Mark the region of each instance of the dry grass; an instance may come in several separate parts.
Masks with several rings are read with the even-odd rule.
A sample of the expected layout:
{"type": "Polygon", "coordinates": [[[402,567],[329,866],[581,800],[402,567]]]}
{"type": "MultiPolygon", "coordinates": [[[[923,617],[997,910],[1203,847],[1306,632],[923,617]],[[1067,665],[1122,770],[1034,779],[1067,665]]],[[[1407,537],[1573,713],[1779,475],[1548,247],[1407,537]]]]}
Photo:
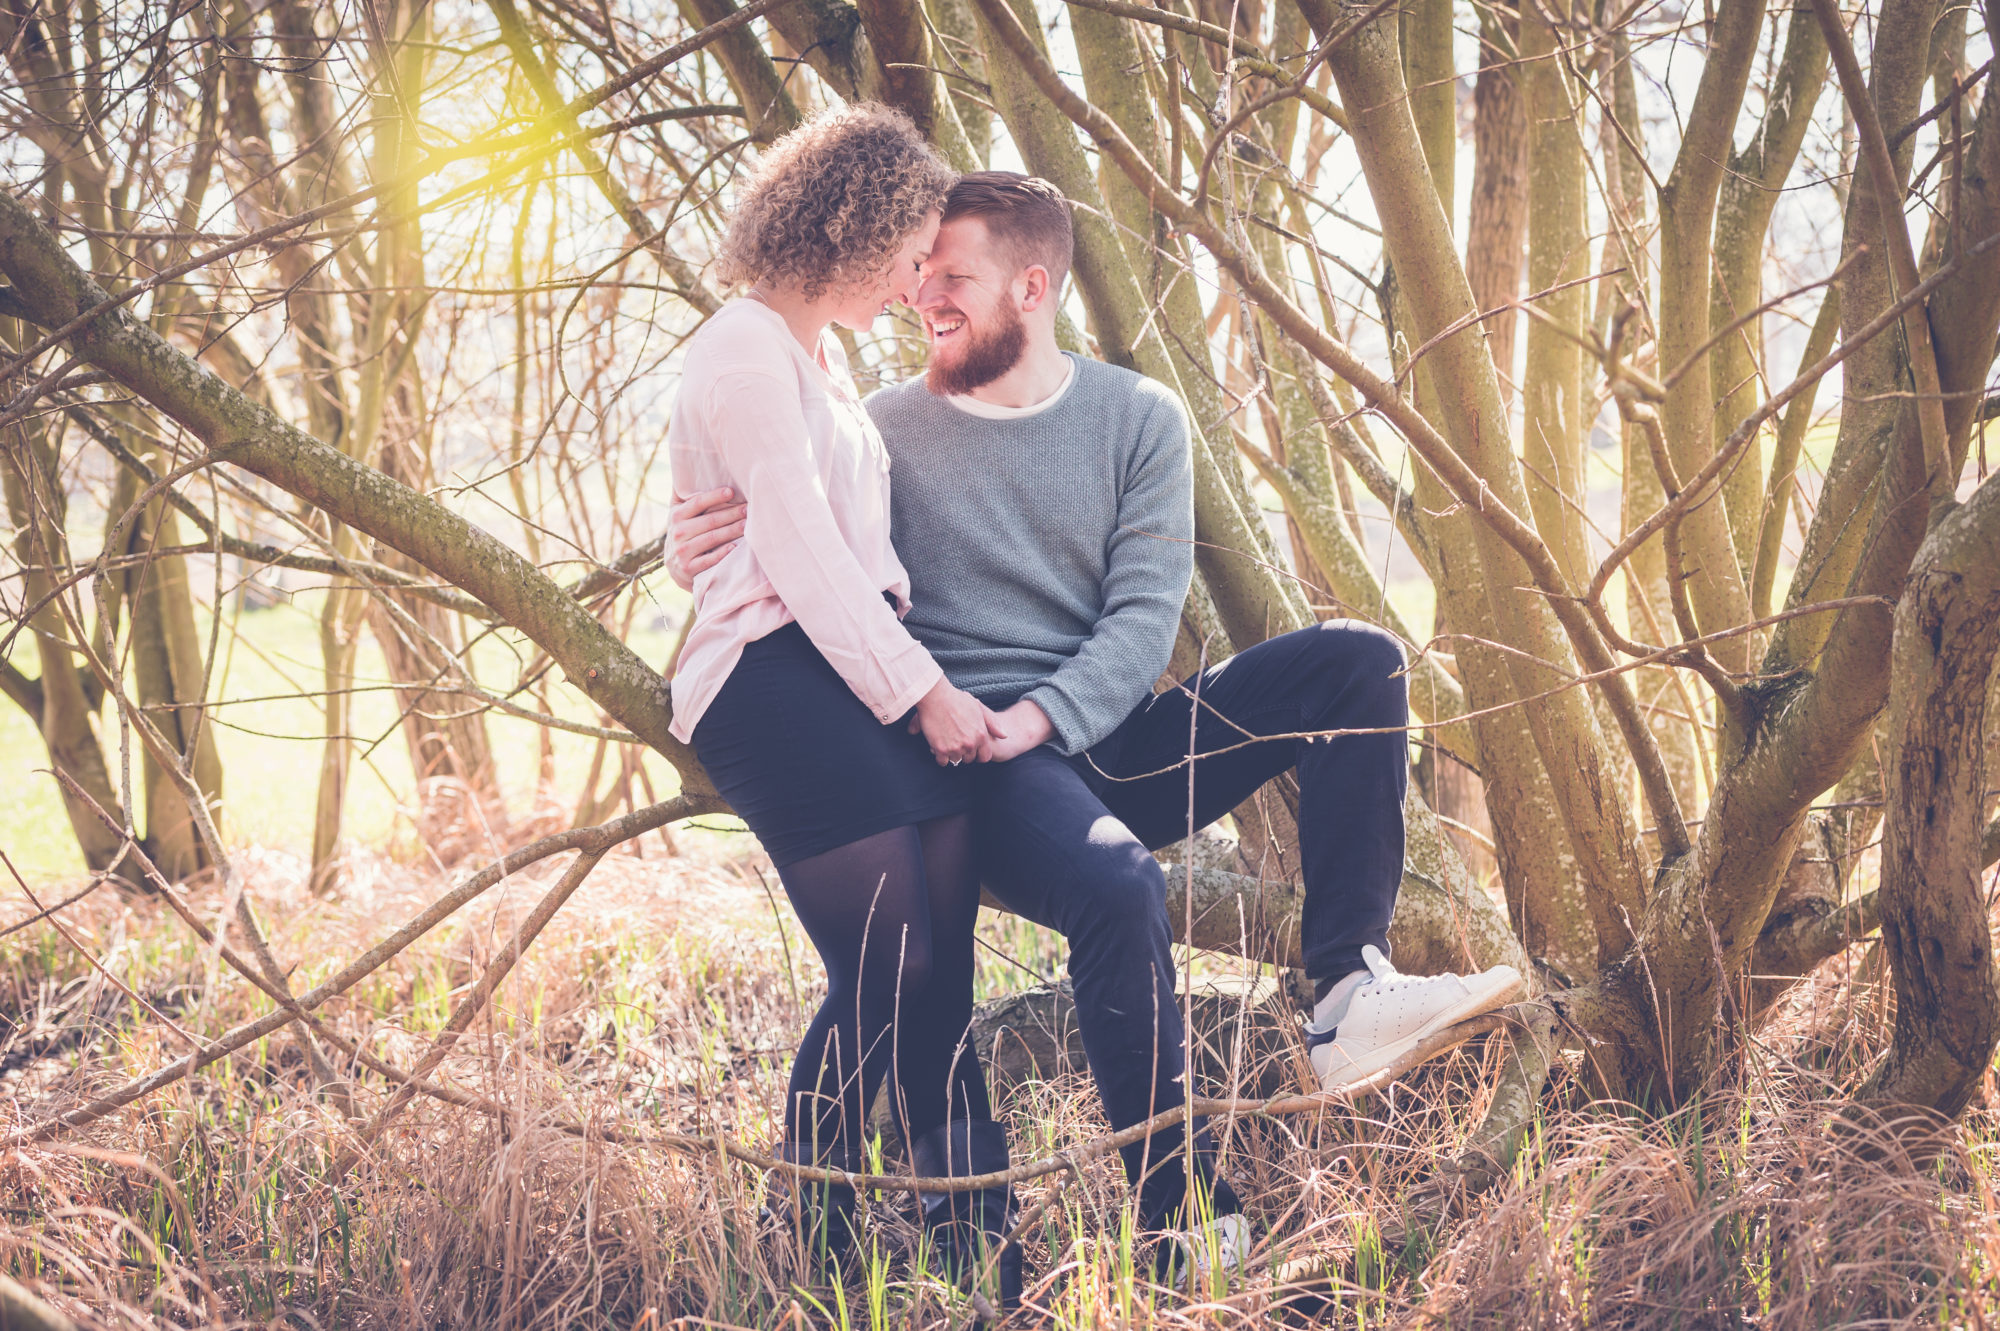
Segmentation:
{"type": "MultiPolygon", "coordinates": [[[[0,1155],[0,1266],[90,1324],[501,1327],[724,1325],[966,1326],[972,1309],[906,1257],[912,1230],[891,1198],[873,1208],[879,1253],[837,1287],[795,1284],[796,1269],[751,1237],[764,1180],[743,1165],[566,1133],[566,1120],[770,1141],[791,1044],[819,990],[817,965],[794,921],[774,908],[742,846],[683,836],[684,855],[608,858],[496,995],[491,1011],[443,1067],[451,1082],[506,1105],[505,1121],[420,1099],[354,1171],[336,1181],[327,1166],[354,1135],[313,1086],[294,1037],[282,1034],[56,1145],[0,1155]]],[[[1419,1072],[1362,1118],[1241,1122],[1225,1131],[1229,1170],[1250,1202],[1261,1240],[1257,1270],[1233,1291],[1161,1291],[1136,1277],[1123,1182],[1111,1161],[1025,1189],[1025,1203],[1051,1200],[1027,1247],[1032,1295],[1048,1325],[1164,1327],[1297,1323],[1468,1326],[1975,1325],[2000,1311],[1992,1117],[1982,1107],[1946,1134],[1940,1160],[1923,1168],[1830,1126],[1839,1102],[1886,1038],[1876,976],[1858,951],[1797,992],[1727,1080],[1700,1104],[1649,1114],[1590,1103],[1565,1071],[1511,1183],[1438,1228],[1409,1224],[1401,1204],[1477,1123],[1492,1056],[1472,1048],[1419,1072]]],[[[0,1128],[35,1120],[183,1053],[181,1037],[142,1011],[44,924],[0,939],[0,1128]]],[[[558,867],[544,865],[483,900],[326,1010],[334,1028],[408,1067],[558,867]]],[[[197,1039],[264,1011],[266,1001],[213,960],[161,906],[99,893],[63,915],[107,969],[197,1039]]],[[[240,862],[296,988],[327,974],[438,892],[434,872],[367,860],[338,904],[307,898],[298,863],[248,854],[240,862]]],[[[1018,1160],[1081,1142],[1104,1131],[1087,1080],[1070,1075],[1003,1088],[1018,1160]]],[[[1060,969],[1056,940],[1014,919],[988,918],[978,985],[995,994],[1060,969]]],[[[384,1099],[380,1079],[361,1077],[356,1108],[365,1116],[384,1099]]]]}

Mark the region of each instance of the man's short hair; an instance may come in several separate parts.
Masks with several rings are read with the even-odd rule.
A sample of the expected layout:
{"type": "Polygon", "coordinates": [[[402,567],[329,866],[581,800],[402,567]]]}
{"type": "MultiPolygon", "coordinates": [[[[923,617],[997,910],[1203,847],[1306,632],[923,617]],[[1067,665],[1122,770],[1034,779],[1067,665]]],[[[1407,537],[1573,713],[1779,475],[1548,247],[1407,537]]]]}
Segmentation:
{"type": "Polygon", "coordinates": [[[1005,246],[1018,269],[1037,263],[1049,272],[1052,289],[1059,290],[1072,264],[1074,239],[1070,205],[1060,190],[1047,180],[1010,171],[980,171],[962,175],[948,191],[941,211],[944,223],[964,217],[981,218],[995,242],[1005,246]]]}

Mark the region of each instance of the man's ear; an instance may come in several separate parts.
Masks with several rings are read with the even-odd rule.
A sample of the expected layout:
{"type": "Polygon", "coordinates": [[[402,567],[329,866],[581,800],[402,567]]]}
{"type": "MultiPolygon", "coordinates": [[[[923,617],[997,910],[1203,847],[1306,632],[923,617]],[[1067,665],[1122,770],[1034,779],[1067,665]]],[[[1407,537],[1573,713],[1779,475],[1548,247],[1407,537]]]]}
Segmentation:
{"type": "Polygon", "coordinates": [[[1033,312],[1049,301],[1052,295],[1049,271],[1040,264],[1028,266],[1022,278],[1021,309],[1023,313],[1033,312]]]}

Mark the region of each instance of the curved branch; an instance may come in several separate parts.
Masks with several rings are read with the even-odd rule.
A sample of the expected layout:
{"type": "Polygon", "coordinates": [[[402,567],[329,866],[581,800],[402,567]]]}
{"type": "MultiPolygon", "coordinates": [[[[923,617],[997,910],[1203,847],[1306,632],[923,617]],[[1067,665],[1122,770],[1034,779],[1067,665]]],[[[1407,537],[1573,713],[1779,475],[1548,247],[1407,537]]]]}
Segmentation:
{"type": "Polygon", "coordinates": [[[1803,977],[1819,964],[1881,927],[1881,900],[1878,892],[1869,892],[1849,903],[1823,913],[1803,912],[1760,934],[1751,963],[1752,979],[1803,977]]]}
{"type": "Polygon", "coordinates": [[[671,734],[672,710],[666,680],[579,603],[512,548],[440,504],[302,432],[207,371],[120,306],[86,320],[78,313],[103,307],[108,300],[25,205],[0,192],[0,267],[14,284],[14,293],[44,326],[63,328],[82,320],[71,344],[76,352],[208,444],[216,459],[239,465],[403,554],[492,607],[494,614],[544,648],[592,702],[672,761],[691,793],[713,792],[692,751],[671,734]]]}

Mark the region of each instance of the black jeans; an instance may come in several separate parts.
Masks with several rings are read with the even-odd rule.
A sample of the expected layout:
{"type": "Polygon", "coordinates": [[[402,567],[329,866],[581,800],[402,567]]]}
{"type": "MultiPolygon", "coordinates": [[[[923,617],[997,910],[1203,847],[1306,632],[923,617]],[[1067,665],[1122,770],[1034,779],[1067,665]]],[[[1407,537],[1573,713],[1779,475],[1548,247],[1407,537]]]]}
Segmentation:
{"type": "MultiPolygon", "coordinates": [[[[1285,770],[1297,769],[1304,906],[1301,928],[1307,971],[1317,980],[1361,969],[1361,948],[1369,943],[1385,950],[1403,863],[1407,741],[1401,732],[1322,739],[1264,738],[1313,731],[1402,727],[1408,722],[1402,651],[1391,635],[1356,621],[1334,621],[1261,643],[1144,703],[1088,753],[1066,757],[1047,747],[980,770],[974,821],[976,863],[987,888],[1013,911],[1064,934],[1070,945],[1069,971],[1086,1055],[1113,1129],[1129,1126],[1182,1102],[1184,1050],[1162,870],[1149,852],[1187,835],[1191,801],[1194,827],[1208,826],[1285,770]]],[[[1172,1222],[1185,1193],[1176,1129],[1125,1149],[1127,1176],[1140,1185],[1140,1221],[1150,1228],[1172,1222]]],[[[1207,1130],[1199,1128],[1198,1160],[1207,1157],[1207,1130]]]]}

